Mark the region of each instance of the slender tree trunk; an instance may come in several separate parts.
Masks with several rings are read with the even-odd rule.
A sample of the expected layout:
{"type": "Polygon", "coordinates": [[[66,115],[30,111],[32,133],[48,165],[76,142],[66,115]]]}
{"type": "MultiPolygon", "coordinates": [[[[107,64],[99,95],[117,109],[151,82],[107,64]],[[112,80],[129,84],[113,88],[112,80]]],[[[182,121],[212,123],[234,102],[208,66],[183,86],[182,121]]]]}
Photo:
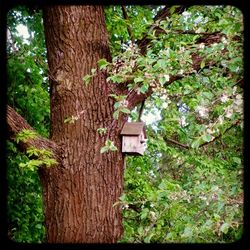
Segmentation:
{"type": "Polygon", "coordinates": [[[92,68],[96,68],[98,60],[102,58],[110,59],[110,54],[108,46],[108,39],[102,6],[55,6],[44,9],[44,22],[51,88],[51,138],[61,149],[61,164],[41,171],[45,211],[45,220],[47,232],[47,241],[51,243],[59,242],[64,243],[115,243],[120,237],[122,233],[122,220],[120,207],[112,207],[121,194],[123,187],[123,164],[124,160],[120,149],[121,145],[119,134],[125,118],[118,121],[113,119],[113,110],[114,100],[109,95],[105,74],[97,70],[97,74],[87,86],[82,79],[86,74],[90,74],[92,68]],[[118,148],[118,151],[100,154],[100,150],[107,138],[107,134],[101,136],[96,129],[101,127],[107,128],[109,139],[113,141],[118,148]],[[65,123],[65,119],[69,117],[75,117],[74,123],[65,123]]]}

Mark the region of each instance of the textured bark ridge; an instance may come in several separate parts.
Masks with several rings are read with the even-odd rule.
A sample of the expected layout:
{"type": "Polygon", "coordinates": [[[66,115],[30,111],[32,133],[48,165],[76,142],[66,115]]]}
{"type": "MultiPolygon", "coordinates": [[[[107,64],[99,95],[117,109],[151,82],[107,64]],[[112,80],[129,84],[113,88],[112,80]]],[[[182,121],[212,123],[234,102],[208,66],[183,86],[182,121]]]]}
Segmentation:
{"type": "Polygon", "coordinates": [[[120,208],[112,206],[121,196],[123,185],[123,157],[121,151],[121,143],[119,134],[123,121],[114,121],[112,116],[114,100],[110,98],[104,74],[98,71],[96,75],[87,86],[82,79],[86,74],[90,74],[92,68],[96,68],[98,60],[102,58],[110,59],[110,53],[108,47],[108,39],[102,7],[98,6],[53,6],[44,10],[45,37],[47,46],[51,88],[51,139],[63,149],[62,164],[54,168],[42,170],[41,177],[44,195],[45,213],[47,233],[47,241],[51,243],[115,243],[120,237],[122,233],[122,220],[120,208]],[[100,135],[96,130],[101,127],[108,128],[109,139],[113,140],[119,151],[101,154],[100,150],[107,139],[107,135],[100,135]],[[64,123],[65,119],[72,116],[77,119],[73,123],[64,123]]]}

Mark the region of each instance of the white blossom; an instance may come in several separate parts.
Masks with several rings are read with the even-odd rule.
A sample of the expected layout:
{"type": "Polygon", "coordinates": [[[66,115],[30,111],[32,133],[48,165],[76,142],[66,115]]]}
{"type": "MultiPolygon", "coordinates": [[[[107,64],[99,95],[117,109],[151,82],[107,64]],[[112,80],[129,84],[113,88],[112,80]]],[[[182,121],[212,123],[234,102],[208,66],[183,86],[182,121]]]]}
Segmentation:
{"type": "Polygon", "coordinates": [[[201,49],[204,49],[205,48],[205,44],[203,43],[201,43],[197,46],[201,49]]]}
{"type": "Polygon", "coordinates": [[[180,52],[184,52],[185,50],[185,48],[184,47],[180,47],[180,52]]]}
{"type": "Polygon", "coordinates": [[[220,99],[223,103],[227,102],[229,99],[227,95],[223,94],[220,99]]]}
{"type": "Polygon", "coordinates": [[[201,22],[203,18],[204,17],[201,16],[197,17],[194,21],[195,24],[197,24],[201,22]]]}
{"type": "Polygon", "coordinates": [[[202,32],[202,28],[200,27],[194,32],[197,33],[201,33],[202,32]]]}
{"type": "Polygon", "coordinates": [[[230,118],[231,118],[233,114],[233,110],[229,107],[228,106],[225,110],[226,114],[225,117],[230,118]]]}
{"type": "Polygon", "coordinates": [[[213,134],[215,132],[209,128],[207,130],[208,135],[209,134],[213,134]]]}
{"type": "Polygon", "coordinates": [[[186,118],[185,117],[181,117],[179,121],[180,126],[183,127],[187,126],[189,124],[186,122],[186,118]]]}
{"type": "Polygon", "coordinates": [[[224,67],[227,67],[227,63],[225,61],[221,61],[221,65],[224,67]]]}
{"type": "Polygon", "coordinates": [[[180,70],[179,70],[178,74],[182,75],[184,72],[184,70],[182,69],[180,70]]]}
{"type": "Polygon", "coordinates": [[[150,211],[150,215],[151,215],[153,220],[157,219],[156,218],[156,213],[152,211],[150,211]]]}
{"type": "Polygon", "coordinates": [[[186,11],[185,10],[182,14],[184,17],[189,18],[191,15],[191,13],[186,11]]]}
{"type": "Polygon", "coordinates": [[[201,195],[198,197],[202,200],[207,200],[207,197],[201,195]]]}
{"type": "Polygon", "coordinates": [[[240,67],[238,65],[235,71],[235,72],[239,72],[240,71],[240,67]]]}
{"type": "Polygon", "coordinates": [[[128,209],[129,207],[128,203],[127,205],[126,203],[123,207],[123,209],[128,209]]]}
{"type": "Polygon", "coordinates": [[[224,122],[223,116],[220,115],[218,118],[218,123],[221,124],[224,122]]]}
{"type": "Polygon", "coordinates": [[[165,75],[164,76],[166,80],[166,82],[168,82],[170,78],[171,77],[167,74],[165,75]]]}
{"type": "Polygon", "coordinates": [[[168,102],[164,102],[162,105],[162,109],[163,107],[164,109],[168,107],[168,102]]]}
{"type": "Polygon", "coordinates": [[[237,87],[235,85],[233,88],[233,94],[235,94],[237,90],[237,87]]]}
{"type": "Polygon", "coordinates": [[[201,116],[200,117],[204,118],[208,118],[208,112],[209,112],[208,108],[207,108],[203,106],[199,106],[196,108],[196,112],[199,112],[197,113],[201,116]]]}
{"type": "Polygon", "coordinates": [[[224,37],[222,37],[221,41],[223,42],[221,43],[227,44],[228,42],[226,38],[224,37]]]}

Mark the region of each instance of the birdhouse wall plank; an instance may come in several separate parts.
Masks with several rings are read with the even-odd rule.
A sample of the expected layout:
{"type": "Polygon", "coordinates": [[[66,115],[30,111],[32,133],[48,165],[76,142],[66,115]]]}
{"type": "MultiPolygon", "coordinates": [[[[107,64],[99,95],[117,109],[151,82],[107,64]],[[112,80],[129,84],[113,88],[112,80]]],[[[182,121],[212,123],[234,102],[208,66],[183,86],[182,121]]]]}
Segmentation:
{"type": "Polygon", "coordinates": [[[142,122],[129,122],[125,123],[121,132],[122,138],[122,152],[126,154],[133,155],[143,155],[145,150],[146,137],[145,124],[142,122]]]}

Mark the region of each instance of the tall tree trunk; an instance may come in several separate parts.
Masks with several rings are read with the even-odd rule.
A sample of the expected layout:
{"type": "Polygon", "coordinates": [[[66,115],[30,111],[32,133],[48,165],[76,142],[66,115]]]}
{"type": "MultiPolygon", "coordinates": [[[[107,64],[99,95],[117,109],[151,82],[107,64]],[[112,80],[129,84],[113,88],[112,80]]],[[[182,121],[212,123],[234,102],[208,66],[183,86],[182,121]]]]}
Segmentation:
{"type": "Polygon", "coordinates": [[[118,121],[113,119],[113,110],[114,100],[109,95],[105,74],[97,70],[97,74],[88,85],[84,84],[83,77],[91,72],[91,68],[96,68],[98,60],[102,58],[110,59],[110,54],[108,46],[108,39],[103,10],[101,6],[54,6],[45,8],[44,13],[45,36],[46,40],[51,88],[51,138],[61,149],[62,162],[58,166],[47,169],[42,169],[41,174],[45,211],[45,220],[47,232],[47,242],[52,243],[58,242],[65,243],[115,243],[120,237],[122,233],[122,220],[120,207],[112,207],[121,194],[123,187],[123,164],[124,160],[121,151],[121,144],[119,134],[125,117],[118,121]],[[101,136],[96,130],[101,127],[108,128],[108,135],[118,148],[118,151],[100,154],[100,150],[107,138],[107,134],[101,136]],[[73,123],[65,123],[65,119],[69,117],[76,117],[73,123]]]}

